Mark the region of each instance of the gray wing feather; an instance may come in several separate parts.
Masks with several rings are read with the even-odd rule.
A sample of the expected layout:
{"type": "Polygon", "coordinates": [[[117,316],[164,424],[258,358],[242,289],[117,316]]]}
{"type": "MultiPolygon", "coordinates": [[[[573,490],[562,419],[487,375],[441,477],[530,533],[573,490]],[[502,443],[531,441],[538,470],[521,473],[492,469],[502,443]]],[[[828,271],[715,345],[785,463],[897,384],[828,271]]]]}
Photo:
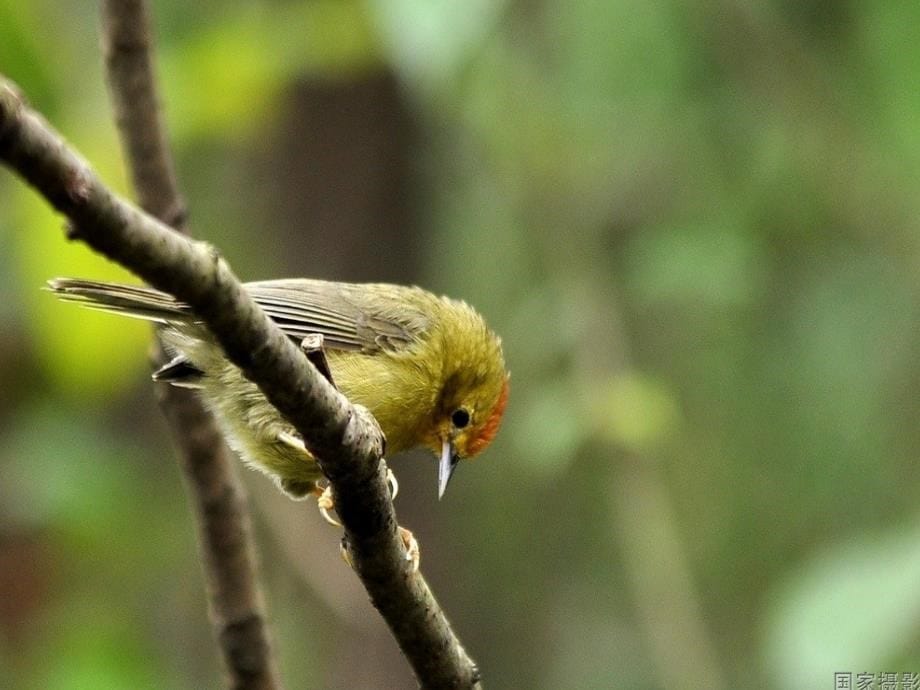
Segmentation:
{"type": "Polygon", "coordinates": [[[387,285],[378,286],[373,301],[368,300],[366,287],[331,282],[303,280],[270,281],[245,284],[255,300],[286,333],[298,339],[317,332],[323,335],[325,346],[335,349],[368,352],[399,349],[416,341],[428,326],[428,318],[405,299],[407,288],[387,285]]]}
{"type": "MultiPolygon", "coordinates": [[[[398,350],[418,340],[429,326],[429,318],[416,305],[423,292],[415,288],[381,284],[375,284],[373,294],[365,286],[305,279],[247,282],[245,286],[255,300],[287,335],[299,340],[310,334],[323,334],[326,348],[372,353],[384,350],[398,350]]],[[[89,307],[168,324],[190,323],[196,320],[189,306],[176,300],[166,293],[147,287],[64,278],[48,281],[49,288],[64,300],[77,302],[89,307]]]]}
{"type": "Polygon", "coordinates": [[[162,323],[173,321],[188,321],[192,317],[189,308],[166,293],[147,287],[68,278],[58,278],[48,281],[48,288],[63,300],[75,302],[94,309],[122,314],[162,323]]]}

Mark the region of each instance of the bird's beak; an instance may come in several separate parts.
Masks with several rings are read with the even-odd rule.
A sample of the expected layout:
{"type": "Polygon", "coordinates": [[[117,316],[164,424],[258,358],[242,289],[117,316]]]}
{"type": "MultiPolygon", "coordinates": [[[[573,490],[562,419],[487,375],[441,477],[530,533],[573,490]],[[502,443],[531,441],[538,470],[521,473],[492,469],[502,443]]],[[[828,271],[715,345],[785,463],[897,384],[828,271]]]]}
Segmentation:
{"type": "Polygon", "coordinates": [[[460,458],[451,439],[445,439],[442,443],[442,450],[439,463],[439,488],[438,493],[439,501],[443,496],[448,484],[458,464],[460,458]]]}

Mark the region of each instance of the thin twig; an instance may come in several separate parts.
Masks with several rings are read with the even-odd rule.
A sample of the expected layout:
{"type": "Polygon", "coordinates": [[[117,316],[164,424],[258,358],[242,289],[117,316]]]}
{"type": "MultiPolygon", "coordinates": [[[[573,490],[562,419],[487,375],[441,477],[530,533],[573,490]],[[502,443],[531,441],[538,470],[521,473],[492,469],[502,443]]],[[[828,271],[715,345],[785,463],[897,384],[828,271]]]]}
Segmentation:
{"type": "Polygon", "coordinates": [[[420,573],[413,573],[399,535],[382,459],[383,439],[375,420],[363,407],[353,406],[315,370],[295,344],[257,307],[218,253],[206,243],[191,241],[114,195],[38,114],[25,106],[14,88],[0,76],[0,157],[72,221],[73,236],[129,269],[154,286],[189,304],[222,346],[225,353],[297,429],[332,484],[337,508],[342,520],[353,565],[375,605],[385,618],[423,687],[475,687],[479,674],[454,633],[420,573]]]}
{"type": "MultiPolygon", "coordinates": [[[[161,384],[157,388],[158,400],[171,429],[196,519],[207,587],[210,617],[227,673],[226,686],[242,690],[273,690],[281,685],[271,645],[258,576],[249,510],[245,492],[214,420],[190,391],[161,384]]],[[[185,205],[180,194],[159,106],[153,56],[154,39],[146,0],[102,0],[102,47],[114,114],[135,192],[143,209],[169,225],[184,231],[185,205]]],[[[161,364],[165,356],[158,345],[153,354],[154,361],[161,364]]]]}
{"type": "Polygon", "coordinates": [[[154,36],[146,0],[103,0],[101,4],[102,34],[102,49],[114,114],[129,168],[134,190],[141,208],[170,226],[182,230],[187,216],[184,199],[180,193],[161,111],[154,65],[154,36]]]}

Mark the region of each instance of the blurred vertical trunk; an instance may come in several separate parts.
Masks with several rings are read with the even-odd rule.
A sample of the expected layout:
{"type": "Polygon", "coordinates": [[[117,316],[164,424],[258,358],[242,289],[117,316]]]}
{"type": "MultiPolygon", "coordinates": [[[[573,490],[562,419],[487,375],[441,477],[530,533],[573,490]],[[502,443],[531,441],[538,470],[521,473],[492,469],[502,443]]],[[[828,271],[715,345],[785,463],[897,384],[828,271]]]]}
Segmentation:
{"type": "Polygon", "coordinates": [[[263,195],[268,207],[266,215],[287,243],[285,272],[289,274],[341,280],[411,282],[418,272],[418,231],[414,222],[411,163],[415,127],[394,75],[384,70],[347,80],[319,79],[297,83],[290,91],[286,114],[266,153],[265,165],[282,173],[275,186],[263,195]]]}

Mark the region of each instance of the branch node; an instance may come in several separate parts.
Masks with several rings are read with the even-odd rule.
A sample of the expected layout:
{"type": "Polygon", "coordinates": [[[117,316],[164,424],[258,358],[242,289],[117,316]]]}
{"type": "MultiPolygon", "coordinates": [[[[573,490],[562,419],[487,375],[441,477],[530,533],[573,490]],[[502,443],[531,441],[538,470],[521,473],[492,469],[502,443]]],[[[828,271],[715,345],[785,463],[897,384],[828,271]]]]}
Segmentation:
{"type": "Polygon", "coordinates": [[[65,190],[70,200],[76,204],[84,205],[89,199],[91,190],[91,181],[88,170],[78,166],[65,181],[65,190]]]}
{"type": "Polygon", "coordinates": [[[82,239],[82,233],[76,223],[71,220],[67,220],[64,224],[64,232],[65,236],[68,241],[73,241],[82,239]]]}
{"type": "Polygon", "coordinates": [[[189,215],[187,207],[183,201],[179,200],[170,208],[164,214],[163,221],[168,225],[174,228],[181,228],[187,223],[189,215]]]}
{"type": "Polygon", "coordinates": [[[326,357],[323,347],[324,343],[324,339],[321,333],[309,334],[303,338],[300,344],[301,349],[305,352],[307,358],[333,387],[338,390],[326,357]]]}

